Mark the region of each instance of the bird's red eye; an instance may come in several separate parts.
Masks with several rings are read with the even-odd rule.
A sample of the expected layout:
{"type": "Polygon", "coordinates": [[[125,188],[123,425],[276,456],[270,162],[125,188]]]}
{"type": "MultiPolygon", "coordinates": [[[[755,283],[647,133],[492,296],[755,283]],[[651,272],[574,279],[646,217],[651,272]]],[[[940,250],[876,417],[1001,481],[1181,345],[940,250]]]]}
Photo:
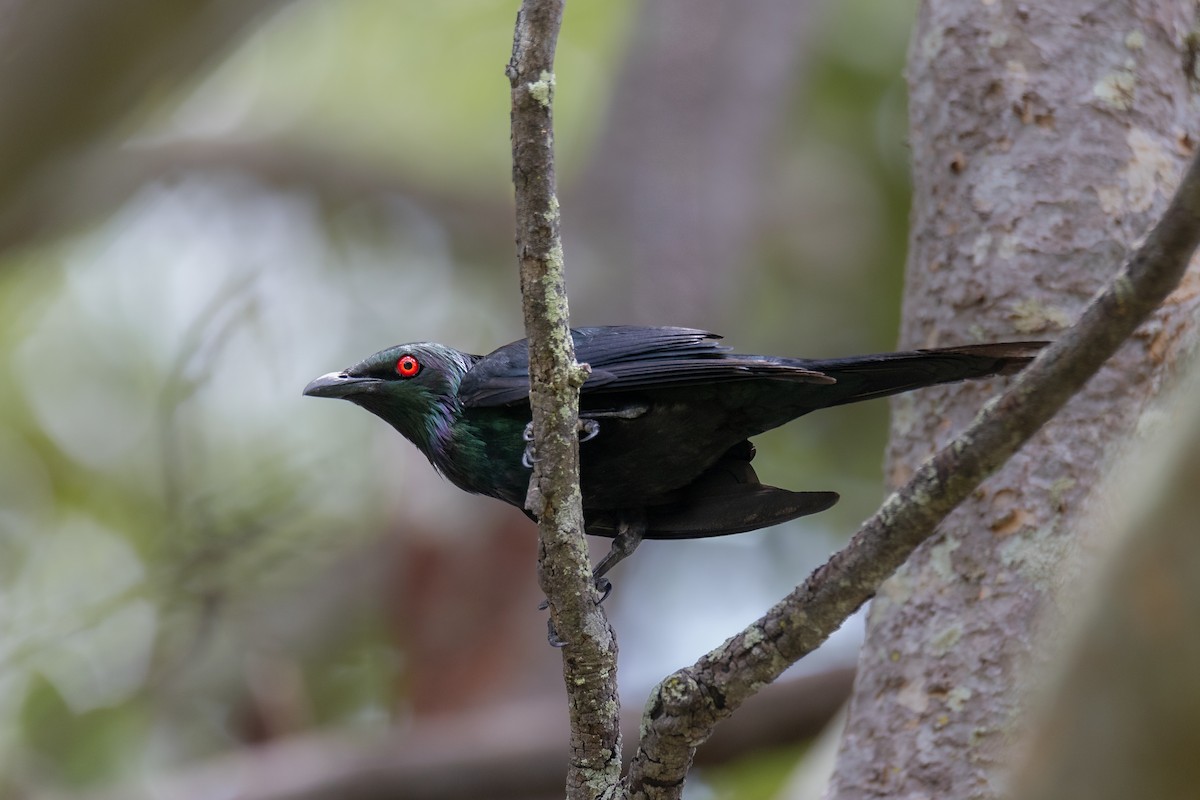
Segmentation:
{"type": "Polygon", "coordinates": [[[400,357],[396,364],[396,371],[401,377],[410,378],[416,375],[420,370],[421,366],[418,360],[412,355],[405,355],[400,357]]]}

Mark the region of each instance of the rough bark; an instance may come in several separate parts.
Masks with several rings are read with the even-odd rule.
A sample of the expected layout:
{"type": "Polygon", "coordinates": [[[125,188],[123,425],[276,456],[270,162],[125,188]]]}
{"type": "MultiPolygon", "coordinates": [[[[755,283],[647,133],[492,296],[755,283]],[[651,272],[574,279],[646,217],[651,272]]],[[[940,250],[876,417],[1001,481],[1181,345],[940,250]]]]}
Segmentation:
{"type": "MultiPolygon", "coordinates": [[[[915,194],[901,345],[915,347],[975,341],[1058,336],[1105,278],[1108,268],[1162,210],[1195,141],[1193,6],[1184,2],[988,4],[941,1],[922,4],[909,55],[910,118],[915,194]]],[[[1194,269],[1141,331],[1031,443],[943,524],[940,531],[881,590],[872,610],[846,731],[829,797],[995,797],[1007,745],[1023,728],[1024,677],[1032,660],[1038,614],[1066,579],[1064,558],[1116,448],[1133,432],[1146,399],[1156,393],[1195,334],[1198,276],[1194,269]]],[[[894,485],[905,481],[920,461],[967,421],[988,387],[972,383],[896,400],[888,471],[894,485]]],[[[1097,310],[1099,326],[1123,314],[1126,284],[1118,282],[1111,306],[1097,310]]]]}
{"type": "Polygon", "coordinates": [[[558,638],[566,643],[562,650],[571,726],[567,798],[595,798],[610,794],[620,778],[621,744],[616,673],[616,641],[594,588],[583,524],[579,483],[578,422],[578,390],[586,378],[586,368],[576,363],[569,325],[558,202],[555,192],[552,107],[554,90],[554,53],[563,10],[563,0],[525,0],[517,17],[512,58],[506,70],[512,86],[513,176],[516,200],[516,236],[526,332],[529,339],[530,375],[535,461],[527,506],[539,521],[539,581],[549,603],[550,617],[558,638]]]}

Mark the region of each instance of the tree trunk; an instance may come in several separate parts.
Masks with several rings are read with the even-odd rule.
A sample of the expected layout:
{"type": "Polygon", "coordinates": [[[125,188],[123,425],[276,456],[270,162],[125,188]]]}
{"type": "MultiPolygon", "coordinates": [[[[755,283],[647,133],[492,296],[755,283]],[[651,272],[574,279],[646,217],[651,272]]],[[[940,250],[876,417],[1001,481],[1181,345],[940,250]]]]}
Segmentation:
{"type": "Polygon", "coordinates": [[[606,124],[580,188],[566,202],[575,211],[569,229],[580,231],[579,247],[573,249],[568,229],[568,247],[577,259],[602,258],[604,267],[580,271],[585,282],[577,295],[585,315],[592,309],[628,308],[634,320],[720,328],[721,309],[729,308],[728,294],[747,265],[745,256],[761,201],[758,193],[777,117],[802,59],[804,25],[814,6],[809,0],[758,0],[747,5],[716,0],[657,0],[639,5],[627,62],[623,67],[606,124]]]}
{"type": "MultiPolygon", "coordinates": [[[[915,193],[901,347],[922,347],[981,341],[1049,338],[1069,323],[1161,211],[1194,145],[1197,104],[1193,4],[1177,1],[1110,4],[1072,0],[1047,5],[930,0],[921,6],[909,53],[910,119],[915,193]]],[[[1066,561],[1109,463],[1194,336],[1200,281],[1194,269],[1153,319],[1027,447],[965,503],[881,590],[872,608],[849,717],[828,797],[905,797],[988,798],[998,796],[1007,747],[1022,730],[1028,669],[1033,664],[1038,621],[1067,579],[1066,561]]],[[[903,396],[896,401],[887,475],[896,485],[968,420],[997,386],[974,383],[903,396]]]]}

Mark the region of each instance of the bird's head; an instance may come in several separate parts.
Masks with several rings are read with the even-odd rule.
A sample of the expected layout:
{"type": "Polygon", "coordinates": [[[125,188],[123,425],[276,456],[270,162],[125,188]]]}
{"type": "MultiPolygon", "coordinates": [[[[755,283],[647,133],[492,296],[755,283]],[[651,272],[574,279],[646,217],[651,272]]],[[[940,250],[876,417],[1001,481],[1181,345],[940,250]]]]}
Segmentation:
{"type": "Polygon", "coordinates": [[[395,346],[376,353],[347,369],[318,377],[306,386],[303,393],[308,396],[342,398],[361,406],[388,422],[432,459],[451,434],[451,427],[461,411],[457,395],[462,378],[478,358],[435,343],[420,342],[395,346]]]}

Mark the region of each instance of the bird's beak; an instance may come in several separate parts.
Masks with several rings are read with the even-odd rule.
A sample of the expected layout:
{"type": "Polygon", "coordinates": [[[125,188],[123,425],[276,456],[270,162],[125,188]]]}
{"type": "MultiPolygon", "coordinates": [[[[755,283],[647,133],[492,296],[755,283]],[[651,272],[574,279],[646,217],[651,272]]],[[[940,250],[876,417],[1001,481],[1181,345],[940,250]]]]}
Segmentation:
{"type": "Polygon", "coordinates": [[[381,383],[378,378],[360,377],[352,376],[344,372],[327,373],[310,382],[303,390],[304,396],[342,398],[348,395],[364,391],[371,385],[381,383]]]}

